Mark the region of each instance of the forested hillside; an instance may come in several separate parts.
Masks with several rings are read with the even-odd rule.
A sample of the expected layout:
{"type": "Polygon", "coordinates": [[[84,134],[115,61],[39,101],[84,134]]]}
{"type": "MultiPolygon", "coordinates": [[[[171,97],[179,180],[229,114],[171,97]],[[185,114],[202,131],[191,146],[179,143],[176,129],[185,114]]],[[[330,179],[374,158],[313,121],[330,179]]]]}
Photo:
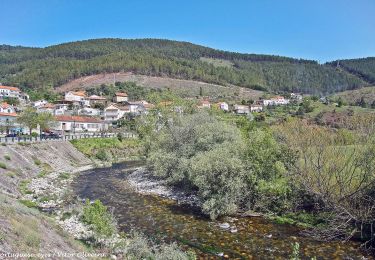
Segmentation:
{"type": "Polygon", "coordinates": [[[68,43],[42,48],[15,47],[6,45],[0,46],[0,83],[20,86],[24,89],[44,89],[49,86],[56,87],[71,80],[84,76],[102,73],[128,71],[138,74],[196,80],[223,85],[236,85],[249,88],[272,91],[300,91],[308,93],[328,93],[340,90],[352,89],[367,85],[365,80],[343,70],[329,65],[321,65],[314,61],[267,55],[245,54],[223,51],[183,42],[153,39],[126,40],[120,39],[97,39],[68,43]],[[218,65],[220,60],[228,66],[218,65]]]}
{"type": "Polygon", "coordinates": [[[342,69],[357,76],[370,83],[374,84],[375,82],[375,57],[367,57],[369,58],[353,59],[343,60],[339,60],[328,63],[330,65],[334,67],[342,69]]]}

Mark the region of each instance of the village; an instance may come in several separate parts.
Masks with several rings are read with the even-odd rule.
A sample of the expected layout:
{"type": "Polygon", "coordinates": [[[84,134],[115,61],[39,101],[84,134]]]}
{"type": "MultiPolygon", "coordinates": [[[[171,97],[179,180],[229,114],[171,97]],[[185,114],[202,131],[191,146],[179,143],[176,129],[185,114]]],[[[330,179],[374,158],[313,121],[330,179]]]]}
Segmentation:
{"type": "MultiPolygon", "coordinates": [[[[123,92],[116,92],[111,98],[97,95],[89,95],[83,90],[73,91],[69,91],[63,94],[60,99],[53,102],[49,102],[45,100],[30,101],[29,96],[16,87],[10,86],[0,86],[0,136],[13,137],[25,135],[32,133],[47,136],[59,137],[63,135],[71,135],[79,133],[95,133],[112,132],[117,127],[120,120],[125,120],[147,114],[153,110],[157,110],[160,106],[164,107],[168,106],[174,111],[181,114],[183,110],[180,106],[174,105],[172,101],[166,100],[156,104],[149,103],[145,100],[130,100],[127,93],[123,92]],[[52,115],[55,122],[46,129],[40,129],[40,125],[34,129],[30,129],[18,121],[17,119],[26,108],[33,108],[38,113],[47,113],[52,115]]],[[[266,107],[288,105],[292,99],[297,102],[302,101],[302,95],[298,94],[291,94],[289,99],[282,96],[275,96],[268,99],[260,99],[249,104],[230,104],[225,101],[217,102],[212,101],[210,97],[197,97],[194,103],[197,109],[218,109],[228,113],[232,113],[245,116],[251,114],[263,112],[266,107]]]]}

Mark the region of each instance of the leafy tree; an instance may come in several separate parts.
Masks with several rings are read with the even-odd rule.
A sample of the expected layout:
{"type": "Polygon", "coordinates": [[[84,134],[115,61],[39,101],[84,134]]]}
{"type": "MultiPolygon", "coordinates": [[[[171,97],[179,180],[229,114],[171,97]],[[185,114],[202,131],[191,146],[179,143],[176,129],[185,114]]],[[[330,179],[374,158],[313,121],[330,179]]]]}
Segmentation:
{"type": "Polygon", "coordinates": [[[40,132],[47,130],[53,126],[56,122],[54,117],[51,113],[45,112],[41,113],[38,113],[37,118],[37,122],[40,128],[40,132]]]}
{"type": "Polygon", "coordinates": [[[19,116],[16,121],[22,125],[26,126],[29,130],[30,136],[31,134],[33,129],[36,129],[38,125],[39,121],[38,113],[37,113],[36,109],[29,107],[27,107],[19,116]]]}

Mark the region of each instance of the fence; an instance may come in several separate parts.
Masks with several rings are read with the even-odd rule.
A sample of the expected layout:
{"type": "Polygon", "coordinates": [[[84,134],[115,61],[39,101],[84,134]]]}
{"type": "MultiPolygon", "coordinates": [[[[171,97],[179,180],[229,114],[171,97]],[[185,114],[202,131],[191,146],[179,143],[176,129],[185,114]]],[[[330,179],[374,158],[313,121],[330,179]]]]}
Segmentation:
{"type": "MultiPolygon", "coordinates": [[[[106,138],[117,137],[118,133],[87,133],[83,134],[76,134],[59,136],[55,136],[33,137],[0,137],[0,143],[13,143],[28,142],[30,143],[35,142],[56,141],[67,141],[76,139],[93,138],[106,138]]],[[[136,138],[136,135],[132,133],[121,133],[122,137],[125,138],[136,138]]]]}

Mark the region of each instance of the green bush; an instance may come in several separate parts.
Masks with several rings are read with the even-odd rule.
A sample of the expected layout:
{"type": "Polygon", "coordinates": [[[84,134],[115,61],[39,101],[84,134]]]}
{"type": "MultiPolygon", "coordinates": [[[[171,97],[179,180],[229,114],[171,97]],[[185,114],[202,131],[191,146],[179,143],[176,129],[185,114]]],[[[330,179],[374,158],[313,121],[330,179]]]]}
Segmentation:
{"type": "Polygon", "coordinates": [[[11,157],[8,155],[4,155],[4,158],[9,161],[11,160],[11,157]]]}
{"type": "Polygon", "coordinates": [[[30,208],[37,208],[37,204],[35,202],[28,200],[19,200],[20,203],[30,208]]]}
{"type": "Polygon", "coordinates": [[[40,166],[42,163],[40,159],[34,156],[32,158],[34,162],[35,165],[40,166]]]}
{"type": "Polygon", "coordinates": [[[116,230],[113,217],[108,211],[106,206],[103,205],[99,200],[95,200],[91,205],[89,201],[90,200],[86,200],[86,204],[83,209],[82,221],[92,226],[93,229],[97,234],[105,236],[111,236],[116,230]]]}
{"type": "Polygon", "coordinates": [[[105,150],[100,150],[96,153],[95,157],[96,155],[96,158],[102,161],[107,161],[109,158],[109,156],[105,150]]]}
{"type": "Polygon", "coordinates": [[[30,182],[29,180],[22,180],[19,185],[19,189],[22,194],[32,194],[32,192],[27,188],[29,187],[27,187],[30,182]]]}
{"type": "Polygon", "coordinates": [[[59,176],[60,179],[65,179],[65,180],[70,178],[70,174],[65,172],[64,173],[60,173],[59,176]]]}
{"type": "Polygon", "coordinates": [[[7,169],[7,167],[5,163],[0,162],[0,168],[5,169],[7,169]]]}

